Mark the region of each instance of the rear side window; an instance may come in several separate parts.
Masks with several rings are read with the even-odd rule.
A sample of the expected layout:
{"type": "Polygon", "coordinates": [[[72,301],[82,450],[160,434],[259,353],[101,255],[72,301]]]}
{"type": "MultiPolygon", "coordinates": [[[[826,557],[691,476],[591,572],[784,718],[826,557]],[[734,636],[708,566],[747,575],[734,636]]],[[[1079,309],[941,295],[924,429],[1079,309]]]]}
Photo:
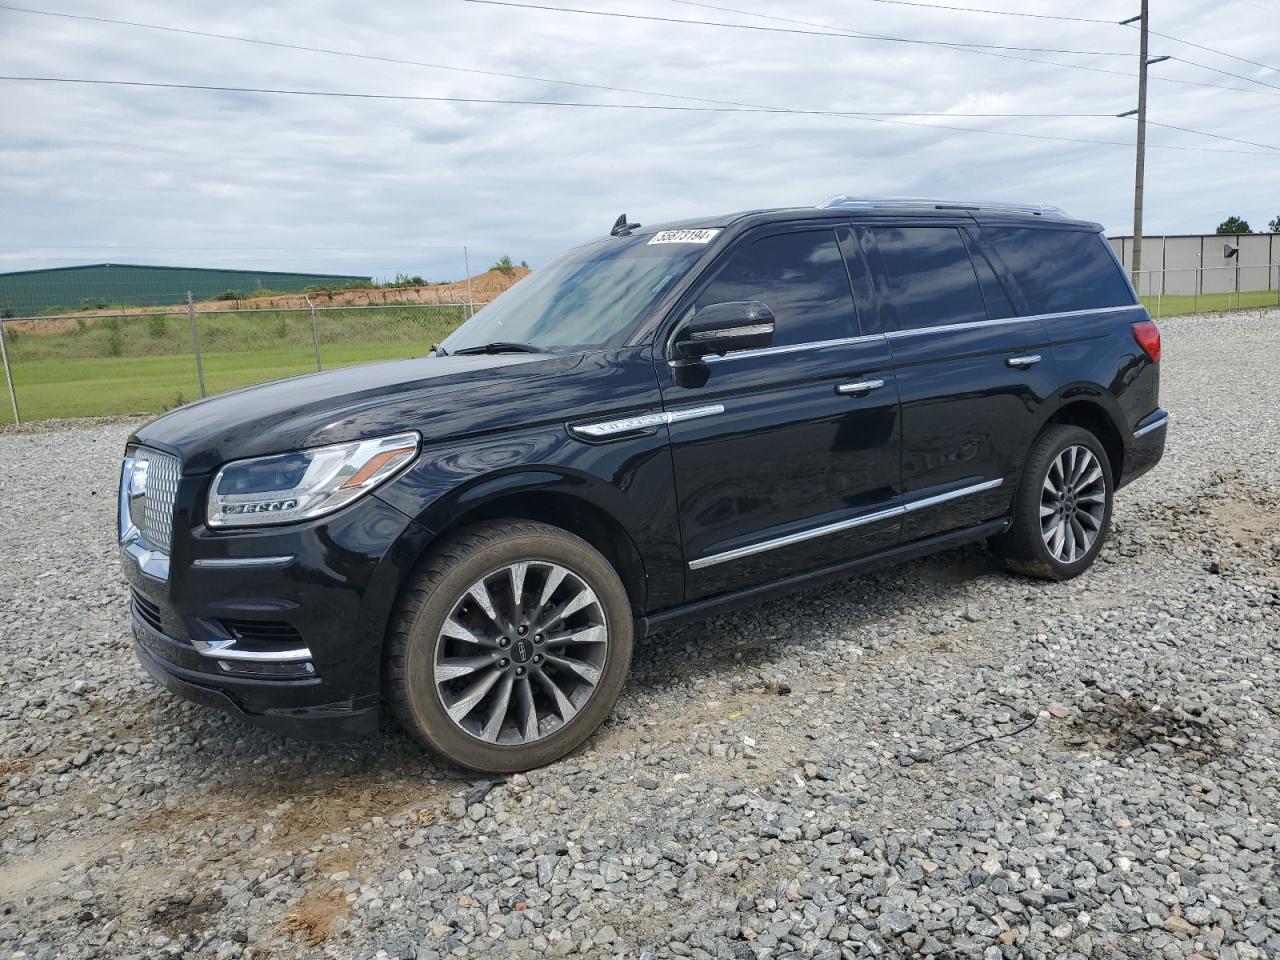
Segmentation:
{"type": "Polygon", "coordinates": [[[889,288],[889,296],[896,310],[900,330],[987,320],[988,314],[976,272],[960,231],[953,227],[874,227],[872,231],[889,288]]]}
{"type": "Polygon", "coordinates": [[[983,233],[1025,294],[1031,313],[1040,314],[1092,309],[1133,304],[1133,296],[1118,265],[1099,234],[1081,231],[983,226],[983,233]]]}
{"type": "Polygon", "coordinates": [[[774,345],[788,345],[850,337],[857,333],[856,313],[847,272],[834,230],[822,230],[771,236],[749,243],[731,253],[726,264],[696,298],[695,307],[700,308],[709,304],[729,301],[758,300],[768,305],[775,314],[774,345]]]}

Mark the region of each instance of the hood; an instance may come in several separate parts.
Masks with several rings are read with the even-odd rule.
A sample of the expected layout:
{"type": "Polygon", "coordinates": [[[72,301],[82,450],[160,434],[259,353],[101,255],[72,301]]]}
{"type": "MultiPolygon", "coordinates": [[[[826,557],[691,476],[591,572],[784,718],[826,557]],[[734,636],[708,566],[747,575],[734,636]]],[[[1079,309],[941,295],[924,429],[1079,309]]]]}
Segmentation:
{"type": "MultiPolygon", "coordinates": [[[[521,384],[563,374],[581,362],[581,355],[521,354],[434,357],[360,365],[265,383],[202,400],[170,412],[138,430],[132,440],[178,455],[187,474],[208,472],[228,461],[416,429],[426,441],[482,428],[497,407],[508,408],[521,384]]],[[[533,415],[526,404],[524,416],[533,415]]]]}

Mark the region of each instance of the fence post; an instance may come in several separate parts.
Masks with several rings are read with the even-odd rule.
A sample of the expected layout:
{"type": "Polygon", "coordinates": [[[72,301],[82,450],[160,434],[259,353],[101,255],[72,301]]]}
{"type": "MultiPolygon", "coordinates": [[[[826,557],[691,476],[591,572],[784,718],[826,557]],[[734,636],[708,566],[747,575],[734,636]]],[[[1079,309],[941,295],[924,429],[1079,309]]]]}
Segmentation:
{"type": "Polygon", "coordinates": [[[1156,314],[1158,320],[1161,316],[1163,292],[1166,280],[1165,270],[1162,267],[1160,274],[1160,283],[1157,295],[1156,314]]]}
{"type": "Polygon", "coordinates": [[[4,319],[0,316],[0,355],[2,359],[15,419],[15,425],[20,425],[21,421],[12,372],[7,352],[7,347],[5,343],[4,324],[4,319]]]}
{"type": "Polygon", "coordinates": [[[187,291],[187,305],[193,343],[193,347],[197,371],[201,398],[207,397],[198,327],[192,292],[187,291]]]}
{"type": "Polygon", "coordinates": [[[312,330],[317,373],[322,370],[320,346],[318,338],[317,319],[316,309],[308,294],[304,294],[304,299],[309,306],[312,330]]]}
{"type": "Polygon", "coordinates": [[[464,266],[467,277],[468,303],[468,318],[474,315],[475,311],[474,304],[474,298],[472,290],[472,286],[471,273],[469,265],[469,255],[467,247],[464,245],[463,249],[464,253],[464,266]]]}

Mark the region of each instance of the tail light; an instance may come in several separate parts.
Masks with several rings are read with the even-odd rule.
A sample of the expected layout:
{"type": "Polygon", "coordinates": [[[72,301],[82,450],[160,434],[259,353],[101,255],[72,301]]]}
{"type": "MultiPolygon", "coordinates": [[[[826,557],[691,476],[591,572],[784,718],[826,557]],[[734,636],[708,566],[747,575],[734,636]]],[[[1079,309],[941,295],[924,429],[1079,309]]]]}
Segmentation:
{"type": "Polygon", "coordinates": [[[1161,336],[1157,324],[1151,320],[1140,322],[1132,325],[1134,336],[1137,342],[1152,362],[1158,362],[1161,358],[1161,336]]]}

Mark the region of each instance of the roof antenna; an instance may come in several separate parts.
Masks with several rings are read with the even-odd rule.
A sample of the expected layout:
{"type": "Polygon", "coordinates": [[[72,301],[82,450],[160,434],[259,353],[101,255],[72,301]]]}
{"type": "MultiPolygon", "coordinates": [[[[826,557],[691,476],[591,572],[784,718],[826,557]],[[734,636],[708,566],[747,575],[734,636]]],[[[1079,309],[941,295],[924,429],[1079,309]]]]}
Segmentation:
{"type": "Polygon", "coordinates": [[[615,237],[622,237],[629,236],[632,230],[640,228],[642,224],[628,222],[627,218],[627,214],[623,213],[616,220],[609,234],[615,237]]]}

